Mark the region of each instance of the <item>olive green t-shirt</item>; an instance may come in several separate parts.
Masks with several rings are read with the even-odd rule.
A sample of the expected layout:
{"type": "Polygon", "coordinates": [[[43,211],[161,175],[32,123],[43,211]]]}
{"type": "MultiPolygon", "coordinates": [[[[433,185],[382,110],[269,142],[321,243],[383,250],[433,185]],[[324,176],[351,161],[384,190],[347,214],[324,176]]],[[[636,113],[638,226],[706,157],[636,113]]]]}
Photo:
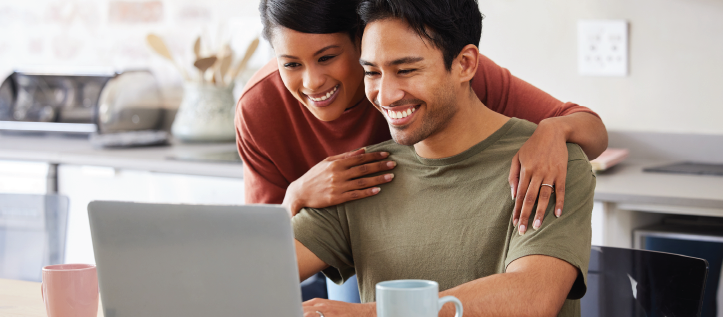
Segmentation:
{"type": "Polygon", "coordinates": [[[417,156],[413,146],[400,145],[391,140],[367,148],[367,152],[386,151],[397,164],[394,181],[381,186],[381,192],[374,196],[323,209],[305,208],[292,219],[295,238],[331,267],[323,272],[335,282],[340,283],[357,273],[362,302],[375,301],[375,284],[382,281],[400,279],[423,279],[437,281],[442,291],[473,280],[504,272],[508,264],[519,258],[530,255],[545,255],[562,259],[580,270],[559,316],[579,316],[579,300],[585,293],[591,238],[591,216],[595,178],[587,157],[578,145],[567,144],[569,156],[565,192],[565,202],[562,215],[559,219],[553,215],[555,196],[551,197],[542,226],[537,230],[532,229],[533,216],[529,221],[527,234],[520,236],[512,224],[512,210],[515,202],[511,199],[508,177],[512,158],[535,130],[536,124],[513,117],[491,136],[458,155],[441,159],[427,159],[417,156]]]}

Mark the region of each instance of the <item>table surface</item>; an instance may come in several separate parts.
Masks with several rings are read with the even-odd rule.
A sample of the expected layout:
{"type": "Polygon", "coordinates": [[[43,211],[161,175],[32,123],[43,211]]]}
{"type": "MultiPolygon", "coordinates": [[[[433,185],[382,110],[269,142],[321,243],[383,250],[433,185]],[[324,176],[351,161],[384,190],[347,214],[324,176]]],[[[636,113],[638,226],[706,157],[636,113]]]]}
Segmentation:
{"type": "MultiPolygon", "coordinates": [[[[0,279],[0,317],[43,317],[47,316],[45,308],[40,291],[40,283],[5,279],[0,279]]],[[[103,317],[102,308],[99,302],[99,309],[98,316],[103,317]]]]}

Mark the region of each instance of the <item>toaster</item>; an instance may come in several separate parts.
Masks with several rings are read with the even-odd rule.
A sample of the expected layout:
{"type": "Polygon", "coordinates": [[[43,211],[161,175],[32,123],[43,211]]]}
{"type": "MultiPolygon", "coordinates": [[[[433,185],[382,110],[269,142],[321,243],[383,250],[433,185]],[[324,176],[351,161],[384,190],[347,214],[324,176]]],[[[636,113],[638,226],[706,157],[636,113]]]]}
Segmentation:
{"type": "Polygon", "coordinates": [[[164,107],[157,81],[151,72],[146,70],[130,70],[119,72],[74,73],[47,73],[16,71],[7,77],[0,86],[0,130],[99,134],[158,129],[162,122],[164,107]]]}

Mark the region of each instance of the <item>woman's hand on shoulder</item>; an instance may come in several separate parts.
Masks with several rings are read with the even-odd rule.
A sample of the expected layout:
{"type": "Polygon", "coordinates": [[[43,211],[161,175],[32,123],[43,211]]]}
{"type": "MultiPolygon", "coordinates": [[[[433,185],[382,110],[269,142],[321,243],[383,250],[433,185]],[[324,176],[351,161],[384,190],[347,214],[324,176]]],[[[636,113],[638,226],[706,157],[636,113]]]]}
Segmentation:
{"type": "Polygon", "coordinates": [[[561,217],[564,201],[564,196],[568,157],[565,134],[551,125],[540,124],[534,133],[523,145],[513,159],[508,181],[511,187],[512,197],[515,201],[513,212],[513,224],[517,227],[519,234],[524,234],[528,229],[528,221],[536,201],[537,206],[532,224],[533,229],[538,229],[542,224],[549,201],[554,190],[556,199],[554,213],[556,217],[561,217]]]}
{"type": "Polygon", "coordinates": [[[377,185],[390,182],[395,175],[389,173],[371,177],[363,177],[370,174],[393,169],[397,164],[393,161],[385,160],[390,154],[386,152],[375,152],[369,153],[363,148],[357,150],[329,157],[315,165],[301,177],[290,184],[287,189],[283,204],[291,211],[292,216],[296,215],[302,207],[323,208],[375,195],[381,190],[377,185]]]}

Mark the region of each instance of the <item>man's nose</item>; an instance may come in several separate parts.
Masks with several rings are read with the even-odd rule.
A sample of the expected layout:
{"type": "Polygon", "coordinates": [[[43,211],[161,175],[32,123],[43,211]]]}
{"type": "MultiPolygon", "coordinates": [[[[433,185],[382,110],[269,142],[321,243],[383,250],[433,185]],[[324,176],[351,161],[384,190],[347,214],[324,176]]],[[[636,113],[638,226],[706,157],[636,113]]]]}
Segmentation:
{"type": "Polygon", "coordinates": [[[399,100],[403,99],[405,93],[400,87],[398,82],[396,79],[387,77],[388,76],[382,76],[378,87],[379,89],[376,100],[379,106],[388,106],[399,100]]]}
{"type": "Polygon", "coordinates": [[[304,73],[303,79],[303,83],[304,87],[312,91],[315,91],[319,89],[324,85],[325,81],[325,76],[323,72],[319,69],[315,67],[308,67],[304,73]]]}

